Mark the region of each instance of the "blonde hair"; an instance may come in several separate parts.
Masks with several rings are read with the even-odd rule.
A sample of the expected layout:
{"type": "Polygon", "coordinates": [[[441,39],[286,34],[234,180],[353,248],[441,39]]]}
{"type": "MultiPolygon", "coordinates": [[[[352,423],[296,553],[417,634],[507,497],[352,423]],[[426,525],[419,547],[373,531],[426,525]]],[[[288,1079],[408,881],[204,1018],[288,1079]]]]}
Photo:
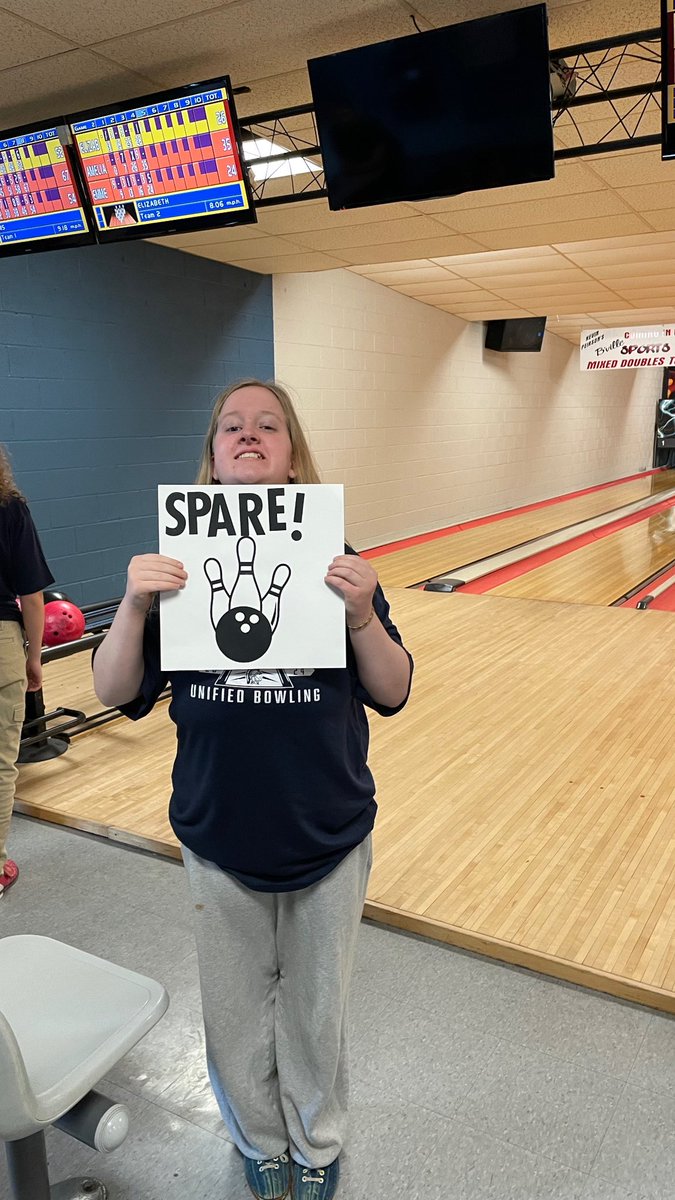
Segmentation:
{"type": "Polygon", "coordinates": [[[304,484],[320,483],[320,476],[308,442],[289,393],[282,385],[274,381],[262,381],[251,377],[229,385],[217,398],[214,405],[208,430],[205,438],[195,483],[199,485],[214,483],[212,465],[213,445],[219,419],[223,408],[232,393],[242,388],[260,387],[265,389],[275,396],[281,406],[291,442],[292,455],[291,460],[294,473],[293,483],[304,484]]]}
{"type": "Polygon", "coordinates": [[[8,456],[4,447],[0,445],[0,505],[6,505],[13,498],[24,500],[25,498],[17,486],[14,479],[13,474],[8,456]]]}

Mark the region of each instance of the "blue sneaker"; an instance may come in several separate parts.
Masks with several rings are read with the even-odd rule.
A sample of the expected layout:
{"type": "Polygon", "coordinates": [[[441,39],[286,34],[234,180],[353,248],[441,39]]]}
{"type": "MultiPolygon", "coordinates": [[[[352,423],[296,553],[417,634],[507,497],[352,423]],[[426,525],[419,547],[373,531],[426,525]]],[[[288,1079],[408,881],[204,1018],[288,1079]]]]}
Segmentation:
{"type": "Polygon", "coordinates": [[[339,1179],[339,1159],[324,1168],[317,1168],[305,1167],[293,1162],[292,1167],[292,1192],[293,1200],[332,1200],[336,1192],[339,1179]]]}
{"type": "Polygon", "coordinates": [[[284,1153],[278,1157],[266,1160],[256,1160],[245,1157],[244,1162],[246,1179],[250,1189],[257,1200],[284,1200],[289,1195],[290,1187],[290,1164],[288,1154],[284,1153]]]}

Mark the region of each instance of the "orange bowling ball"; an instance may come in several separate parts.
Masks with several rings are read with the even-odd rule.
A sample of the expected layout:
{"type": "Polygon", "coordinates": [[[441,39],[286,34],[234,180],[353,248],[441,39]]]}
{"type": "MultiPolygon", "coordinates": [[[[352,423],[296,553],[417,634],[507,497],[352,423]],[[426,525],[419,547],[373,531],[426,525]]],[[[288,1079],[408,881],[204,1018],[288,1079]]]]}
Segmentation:
{"type": "Polygon", "coordinates": [[[81,637],[85,630],[85,617],[81,610],[71,602],[62,600],[50,601],[45,606],[45,622],[43,638],[43,646],[53,646],[77,640],[81,637]]]}

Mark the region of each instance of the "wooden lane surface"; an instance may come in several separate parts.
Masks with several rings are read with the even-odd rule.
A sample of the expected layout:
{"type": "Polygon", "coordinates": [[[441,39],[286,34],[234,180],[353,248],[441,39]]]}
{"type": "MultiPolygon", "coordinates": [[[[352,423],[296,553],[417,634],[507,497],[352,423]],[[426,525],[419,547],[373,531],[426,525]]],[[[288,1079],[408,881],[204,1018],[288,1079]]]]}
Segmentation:
{"type": "MultiPolygon", "coordinates": [[[[413,697],[405,711],[389,721],[373,716],[371,760],[379,789],[375,860],[366,912],[373,918],[675,1013],[675,759],[669,752],[669,714],[675,685],[671,614],[541,603],[491,596],[442,595],[403,590],[390,592],[393,613],[418,661],[413,697]]],[[[177,856],[177,846],[165,820],[175,736],[164,707],[136,725],[122,720],[78,737],[61,759],[20,769],[20,809],[177,856]]],[[[74,687],[84,703],[88,668],[84,654],[57,665],[60,679],[47,677],[49,703],[71,702],[74,687]]]]}
{"type": "Polygon", "coordinates": [[[491,590],[490,594],[580,604],[608,605],[628,592],[640,582],[675,559],[675,507],[567,553],[491,590]]]}
{"type": "Polygon", "coordinates": [[[643,613],[496,598],[395,592],[394,611],[419,662],[413,703],[393,721],[374,720],[372,760],[380,798],[375,863],[368,894],[370,916],[578,982],[675,1012],[675,762],[667,746],[675,674],[670,614],[646,627],[643,613]]]}
{"type": "Polygon", "coordinates": [[[561,528],[675,487],[675,471],[669,471],[614,486],[518,515],[513,516],[375,557],[372,562],[384,587],[408,587],[437,575],[452,571],[456,567],[468,563],[561,528]]]}

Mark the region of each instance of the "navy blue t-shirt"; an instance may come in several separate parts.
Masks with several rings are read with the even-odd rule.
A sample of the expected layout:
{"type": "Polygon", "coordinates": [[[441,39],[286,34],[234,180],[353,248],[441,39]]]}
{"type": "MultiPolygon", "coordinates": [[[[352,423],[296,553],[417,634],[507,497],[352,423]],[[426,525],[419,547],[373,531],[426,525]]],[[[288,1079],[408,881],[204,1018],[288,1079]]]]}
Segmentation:
{"type": "MultiPolygon", "coordinates": [[[[369,731],[364,704],[385,716],[393,715],[407,702],[391,709],[374,702],[359,682],[352,646],[348,641],[346,669],[280,670],[262,669],[161,673],[159,644],[159,613],[152,612],[147,619],[144,640],[145,673],[139,697],[122,710],[134,720],[148,714],[168,680],[173,691],[169,712],[177,728],[177,752],[172,775],[173,790],[169,810],[170,823],[179,841],[199,856],[218,865],[254,891],[279,892],[305,888],[329,874],[372,830],[376,811],[374,780],[367,764],[369,731]]],[[[401,645],[401,638],[389,615],[389,605],[378,585],[374,599],[375,611],[391,638],[401,645]]]]}
{"type": "Polygon", "coordinates": [[[0,504],[0,620],[10,620],[21,621],[21,613],[16,602],[16,597],[36,593],[48,587],[54,580],[45,559],[33,521],[25,501],[13,496],[6,504],[0,504]]]}

